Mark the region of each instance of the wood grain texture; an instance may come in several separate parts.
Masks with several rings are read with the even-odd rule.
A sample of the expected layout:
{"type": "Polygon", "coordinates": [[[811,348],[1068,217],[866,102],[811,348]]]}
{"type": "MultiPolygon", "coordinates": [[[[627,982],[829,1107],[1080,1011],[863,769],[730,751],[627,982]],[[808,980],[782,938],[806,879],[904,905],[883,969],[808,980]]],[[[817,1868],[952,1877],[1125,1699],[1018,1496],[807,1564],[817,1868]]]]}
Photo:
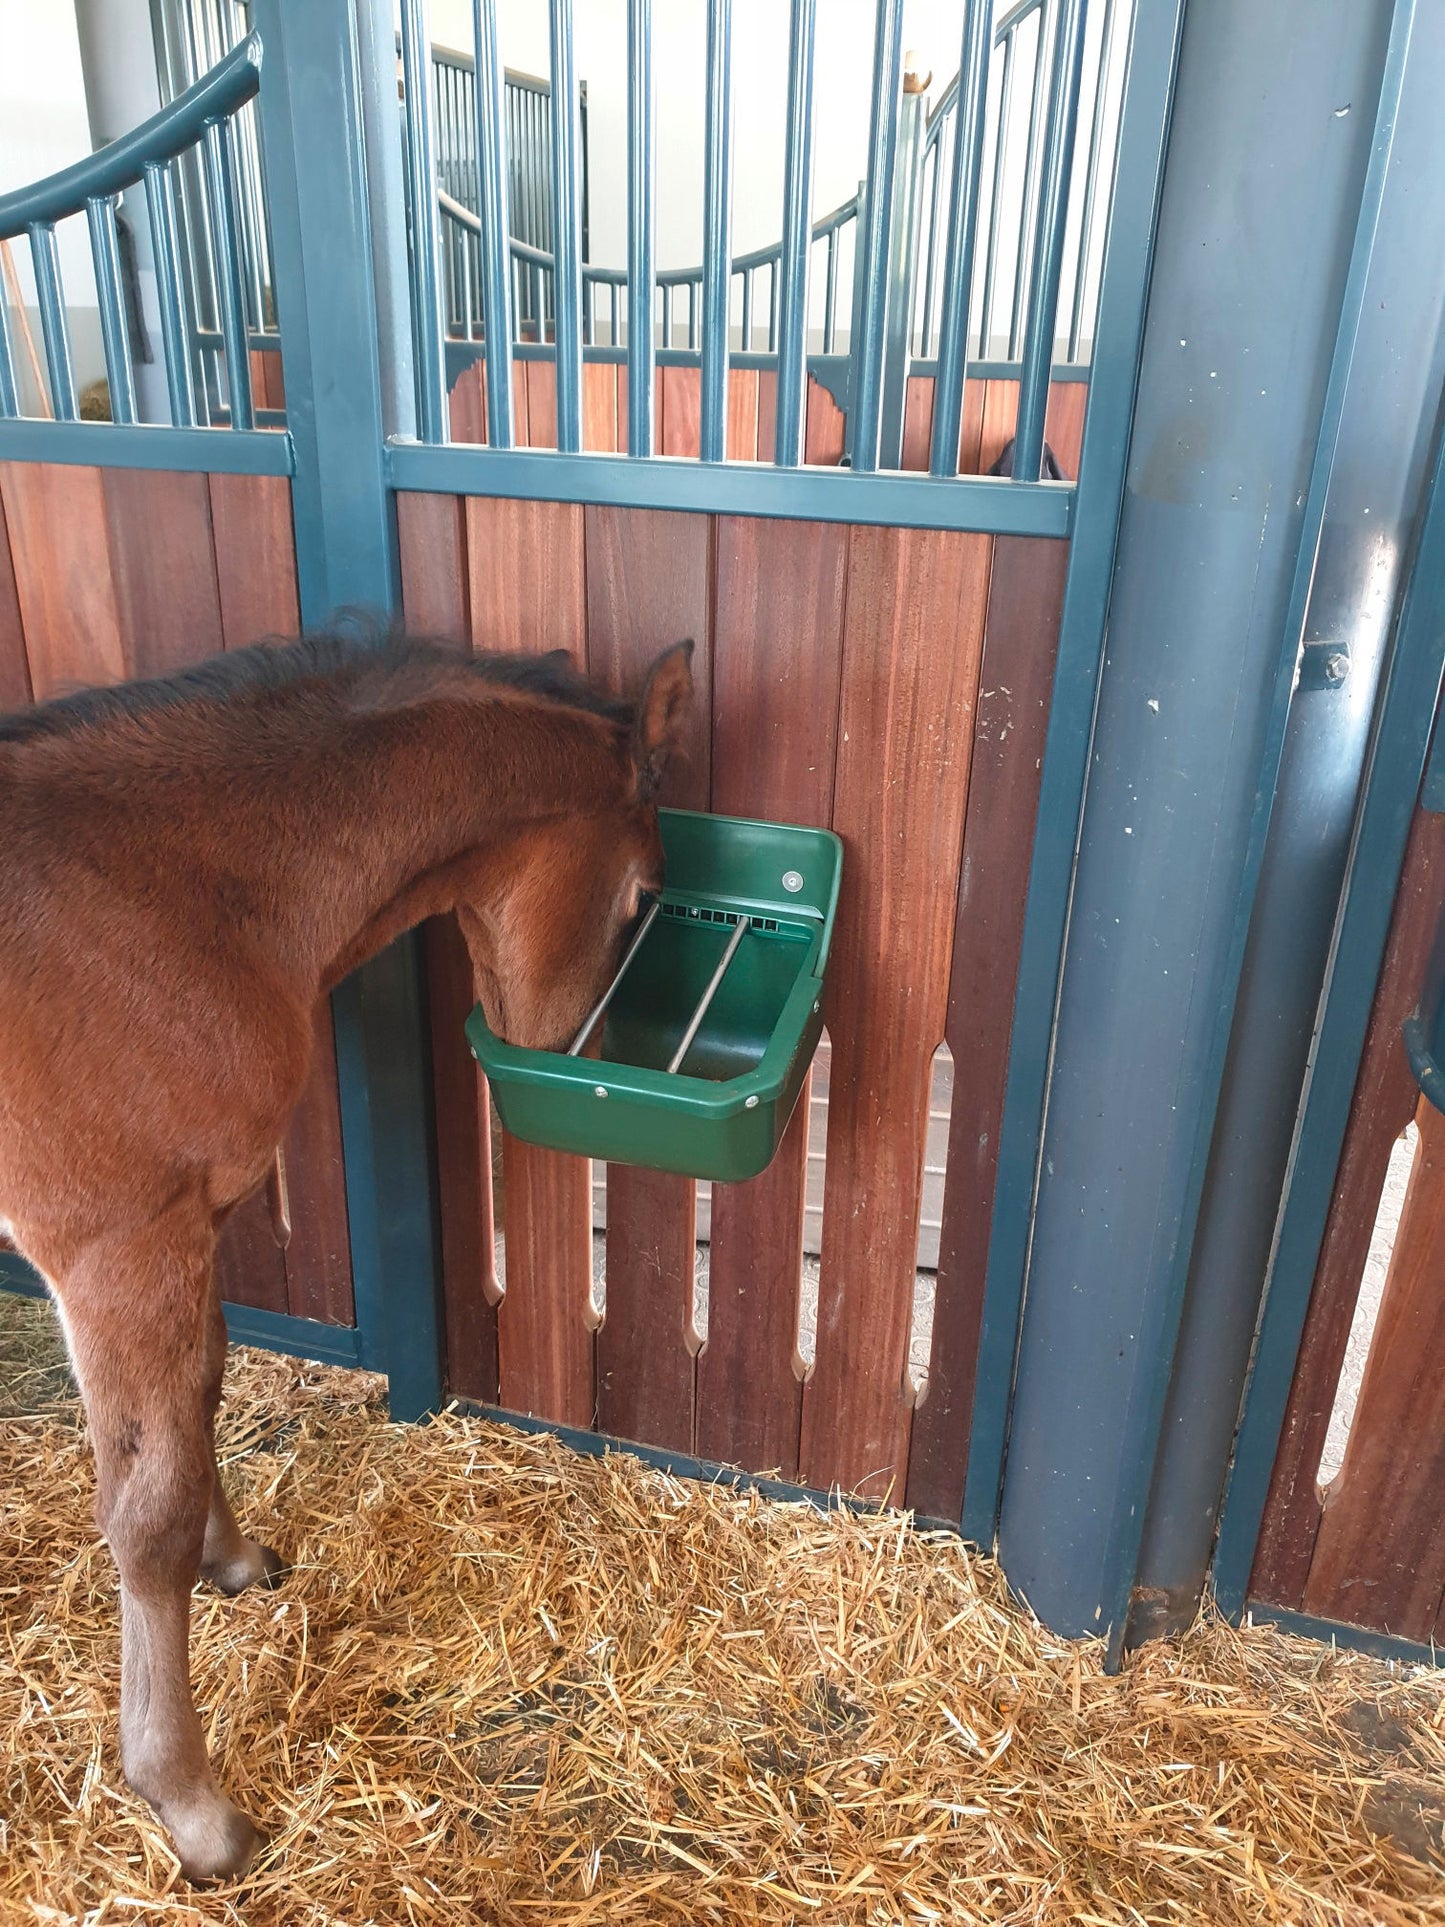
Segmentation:
{"type": "Polygon", "coordinates": [[[777,373],[775,369],[758,370],[757,439],[757,459],[762,462],[771,462],[775,459],[776,434],[777,373]]]}
{"type": "Polygon", "coordinates": [[[1046,414],[1045,438],[1057,457],[1067,479],[1078,480],[1089,385],[1083,380],[1051,383],[1046,414]]]}
{"type": "MultiPolygon", "coordinates": [[[[594,1409],[591,1291],[591,1161],[521,1143],[507,1134],[503,1145],[503,1181],[506,1197],[506,1292],[498,1311],[499,1399],[503,1405],[579,1426],[591,1425],[594,1409]]],[[[532,653],[563,647],[582,665],[586,660],[587,632],[584,514],[582,506],[470,497],[465,504],[471,640],[476,649],[508,649],[532,653]]]]}
{"type": "Polygon", "coordinates": [[[5,515],[32,690],[39,701],[78,686],[118,682],[128,674],[110,558],[109,533],[102,473],[94,468],[58,464],[0,463],[0,499],[5,515]]]}
{"type": "Polygon", "coordinates": [[[487,437],[487,413],[485,363],[478,359],[460,373],[448,396],[449,431],[452,443],[469,444],[485,444],[487,437]]]}
{"type": "MultiPolygon", "coordinates": [[[[526,446],[555,449],[558,444],[557,411],[557,388],[555,364],[549,361],[529,361],[524,364],[526,372],[527,412],[526,446]]],[[[515,432],[520,445],[521,429],[519,424],[515,432]]]]}
{"type": "Polygon", "coordinates": [[[456,496],[402,492],[396,497],[404,619],[410,631],[468,644],[470,638],[465,503],[456,496]]]}
{"type": "Polygon", "coordinates": [[[701,401],[700,368],[668,366],[659,370],[662,392],[659,452],[665,455],[698,458],[700,450],[701,401]]]}
{"type": "Polygon", "coordinates": [[[758,457],[758,406],[759,374],[757,370],[730,368],[728,374],[728,401],[726,435],[727,459],[753,461],[758,457]]]}
{"type": "Polygon", "coordinates": [[[829,392],[813,376],[807,379],[804,442],[804,464],[809,465],[838,466],[842,459],[845,443],[846,419],[829,392]]]}
{"type": "Polygon", "coordinates": [[[804,1395],[801,1471],[808,1484],[903,1496],[909,1416],[904,1387],[932,1059],[944,1035],[952,937],[991,549],[987,536],[855,527],[850,539],[833,823],[847,850],[828,997],[832,1058],[816,1367],[804,1395]]]}
{"type": "Polygon", "coordinates": [[[906,384],[903,440],[900,464],[904,470],[926,472],[930,465],[934,391],[934,378],[908,376],[906,384]]]}
{"type": "Polygon", "coordinates": [[[987,474],[1015,432],[1020,384],[1015,380],[991,380],[982,384],[984,391],[981,411],[977,473],[987,474]]]}
{"type": "Polygon", "coordinates": [[[495,1403],[499,1392],[497,1296],[491,1130],[487,1086],[465,1042],[464,1023],[476,1000],[470,959],[455,917],[429,919],[423,927],[427,974],[437,1141],[446,1342],[446,1386],[451,1395],[495,1403]]]}
{"type": "MultiPolygon", "coordinates": [[[[713,807],[719,811],[825,826],[832,806],[849,532],[844,526],[719,517],[716,534],[713,688],[713,807]]],[[[748,1184],[712,1187],[708,1340],[697,1362],[697,1451],[705,1457],[797,1475],[803,1391],[793,1370],[803,1250],[808,1100],[805,1092],[771,1167],[748,1184]]]]}
{"type": "MultiPolygon", "coordinates": [[[[696,1191],[690,1179],[614,1166],[607,1172],[606,1319],[597,1336],[598,1425],[609,1433],[686,1450],[693,1448],[694,1363],[687,1339],[691,1325],[696,1243],[696,1191]]],[[[707,808],[710,785],[710,568],[713,531],[706,516],[589,506],[585,513],[589,670],[618,692],[634,688],[660,651],[689,636],[696,642],[693,665],[698,701],[689,753],[668,769],[661,800],[677,808],[707,808]]]]}
{"type": "Polygon", "coordinates": [[[582,379],[583,431],[583,449],[596,452],[616,452],[618,448],[618,427],[616,365],[611,363],[584,362],[582,379]]]}
{"type": "Polygon", "coordinates": [[[961,1515],[1017,971],[1068,555],[1066,542],[998,537],[994,544],[955,921],[946,1035],[955,1068],[931,1345],[924,1396],[913,1413],[906,1503],[928,1517],[957,1519],[961,1515]]]}
{"type": "Polygon", "coordinates": [[[276,1243],[264,1192],[258,1192],[242,1202],[231,1214],[219,1233],[215,1258],[215,1276],[222,1301],[285,1314],[290,1310],[285,1255],[276,1243]]]}
{"type": "Polygon", "coordinates": [[[208,477],[200,474],[111,469],[103,477],[113,579],[128,674],[141,677],[162,675],[220,652],[224,641],[211,521],[208,477]]]}
{"type": "Polygon", "coordinates": [[[1317,1477],[1391,1150],[1413,1115],[1419,1095],[1401,1043],[1400,1026],[1415,1005],[1445,894],[1445,817],[1420,810],[1412,825],[1380,978],[1363,1052],[1253,1565],[1249,1592],[1266,1603],[1301,1608],[1322,1515],[1317,1477]]]}
{"type": "Polygon", "coordinates": [[[3,505],[0,502],[0,713],[16,710],[29,704],[32,697],[23,626],[3,505]]]}
{"type": "Polygon", "coordinates": [[[960,424],[959,471],[962,475],[980,473],[980,457],[984,410],[988,386],[985,381],[969,380],[965,382],[960,424]]]}
{"type": "Polygon", "coordinates": [[[1445,1254],[1445,1118],[1422,1096],[1417,1111],[1419,1145],[1391,1255],[1342,1466],[1327,1492],[1304,1597],[1306,1613],[1375,1627],[1419,1641],[1430,1639],[1445,1595],[1445,1254]]]}
{"type": "Polygon", "coordinates": [[[208,479],[223,641],[227,649],[242,647],[266,636],[293,637],[300,633],[300,623],[291,488],[288,478],[213,474],[208,479]]]}
{"type": "Polygon", "coordinates": [[[355,1323],[347,1202],[335,1047],[330,1001],[326,998],[316,1012],[314,1053],[309,1080],[291,1121],[285,1147],[292,1234],[284,1254],[288,1307],[293,1315],[344,1325],[355,1323]]]}

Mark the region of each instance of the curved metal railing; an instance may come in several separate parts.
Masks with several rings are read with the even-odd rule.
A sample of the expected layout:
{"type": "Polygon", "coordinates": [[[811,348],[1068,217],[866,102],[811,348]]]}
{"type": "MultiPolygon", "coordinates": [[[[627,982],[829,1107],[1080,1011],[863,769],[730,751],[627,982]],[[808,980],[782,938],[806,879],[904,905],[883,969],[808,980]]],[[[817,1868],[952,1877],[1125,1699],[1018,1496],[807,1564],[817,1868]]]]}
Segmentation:
{"type": "MultiPolygon", "coordinates": [[[[255,426],[238,226],[234,116],[260,90],[260,38],[252,33],[208,73],[145,123],[90,156],[38,182],[0,196],[0,239],[27,238],[31,249],[52,413],[61,422],[80,419],[56,231],[57,223],[83,212],[87,217],[113,422],[129,425],[137,420],[117,202],[123,191],[143,183],[154,253],[172,426],[197,426],[196,387],[180,263],[174,170],[180,156],[199,149],[215,258],[231,424],[239,429],[255,426]]],[[[7,317],[0,302],[0,418],[19,416],[19,394],[7,317]]]]}

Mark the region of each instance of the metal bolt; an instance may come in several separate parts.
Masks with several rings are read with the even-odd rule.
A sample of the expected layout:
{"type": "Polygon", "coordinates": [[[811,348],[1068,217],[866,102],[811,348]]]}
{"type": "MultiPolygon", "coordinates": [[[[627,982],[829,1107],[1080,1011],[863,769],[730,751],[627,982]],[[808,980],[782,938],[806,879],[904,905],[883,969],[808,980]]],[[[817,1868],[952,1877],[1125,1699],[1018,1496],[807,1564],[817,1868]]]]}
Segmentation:
{"type": "Polygon", "coordinates": [[[759,1097],[755,1094],[750,1094],[745,1101],[745,1108],[750,1110],[756,1108],[759,1102],[759,1097]]]}
{"type": "Polygon", "coordinates": [[[1335,650],[1328,653],[1324,662],[1325,681],[1333,686],[1338,686],[1346,680],[1350,667],[1350,658],[1347,652],[1340,650],[1335,650]]]}
{"type": "Polygon", "coordinates": [[[594,1087],[596,1096],[600,1098],[606,1098],[608,1094],[606,1087],[599,1085],[594,1087]]]}
{"type": "Polygon", "coordinates": [[[796,893],[802,890],[804,883],[804,876],[795,870],[789,870],[783,874],[781,881],[784,889],[790,893],[796,893]]]}

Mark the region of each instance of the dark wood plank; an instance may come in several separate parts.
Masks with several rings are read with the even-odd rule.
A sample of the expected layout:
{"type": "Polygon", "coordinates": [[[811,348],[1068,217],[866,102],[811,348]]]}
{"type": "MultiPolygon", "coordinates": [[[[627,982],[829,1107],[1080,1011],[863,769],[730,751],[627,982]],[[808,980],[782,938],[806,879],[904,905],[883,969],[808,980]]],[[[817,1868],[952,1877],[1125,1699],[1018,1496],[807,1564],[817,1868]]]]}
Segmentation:
{"type": "Polygon", "coordinates": [[[771,463],[775,457],[776,431],[777,374],[775,369],[758,370],[757,443],[757,460],[771,463]]]}
{"type": "Polygon", "coordinates": [[[585,363],[583,370],[583,446],[587,451],[616,453],[618,446],[617,384],[614,363],[585,363]]]}
{"type": "Polygon", "coordinates": [[[433,918],[424,925],[435,1103],[443,1265],[448,1391],[454,1395],[495,1403],[499,1390],[497,1305],[500,1297],[496,1272],[490,1111],[486,1084],[465,1042],[464,1023],[475,1001],[472,964],[455,917],[433,918]]]}
{"type": "Polygon", "coordinates": [[[837,466],[841,463],[845,442],[846,419],[829,392],[810,375],[807,382],[804,440],[804,464],[809,465],[837,466]]]}
{"type": "Polygon", "coordinates": [[[31,703],[32,696],[22,620],[3,505],[0,501],[0,713],[19,709],[31,703]]]}
{"type": "Polygon", "coordinates": [[[4,509],[31,686],[36,701],[76,687],[124,680],[127,669],[109,550],[109,532],[101,471],[92,468],[59,464],[0,463],[0,502],[4,509]]]}
{"type": "Polygon", "coordinates": [[[668,366],[659,371],[662,389],[660,453],[697,459],[700,451],[701,403],[700,368],[668,366]]]}
{"type": "Polygon", "coordinates": [[[913,1413],[906,1503],[926,1516],[957,1519],[961,1513],[1017,969],[1068,554],[1067,543],[1037,539],[999,538],[994,545],[954,933],[946,1037],[954,1063],[954,1078],[930,1355],[924,1396],[913,1413]]]}
{"type": "Polygon", "coordinates": [[[906,383],[904,423],[901,463],[902,469],[926,472],[930,465],[933,413],[934,381],[931,376],[909,376],[906,383]]]}
{"type": "Polygon", "coordinates": [[[978,380],[967,380],[965,384],[960,424],[959,472],[963,474],[975,474],[980,472],[980,455],[984,408],[987,395],[988,383],[978,380]]]}
{"type": "Polygon", "coordinates": [[[528,364],[520,359],[514,359],[512,366],[513,408],[513,434],[514,444],[519,447],[530,445],[529,396],[527,373],[528,364]]]}
{"type": "MultiPolygon", "coordinates": [[[[833,791],[848,530],[840,526],[719,517],[716,534],[713,688],[713,807],[721,811],[819,825],[829,822],[833,791]]],[[[803,1392],[794,1368],[803,1247],[808,1101],[806,1091],[769,1170],[745,1185],[712,1187],[708,1338],[697,1364],[697,1451],[705,1457],[796,1476],[803,1392]]]]}
{"type": "MultiPolygon", "coordinates": [[[[555,364],[549,361],[530,361],[525,363],[527,399],[527,446],[556,449],[558,443],[557,416],[557,389],[555,364]]],[[[518,426],[517,437],[520,443],[521,432],[518,426]]]]}
{"type": "Polygon", "coordinates": [[[229,649],[245,646],[265,637],[295,637],[300,628],[291,486],[287,478],[212,474],[209,478],[210,505],[224,646],[229,649]]]}
{"type": "Polygon", "coordinates": [[[478,360],[462,371],[450,392],[448,399],[450,438],[453,443],[484,444],[487,438],[487,419],[485,362],[478,360]]]}
{"type": "Polygon", "coordinates": [[[1445,1117],[1424,1097],[1416,1110],[1420,1142],[1392,1252],[1341,1470],[1328,1489],[1304,1598],[1305,1611],[1320,1617],[1376,1627],[1422,1642],[1432,1635],[1445,1590],[1445,1272],[1445,1117]]]}
{"type": "Polygon", "coordinates": [[[1367,1033],[1329,1213],[1287,1406],[1251,1578],[1251,1594],[1265,1602],[1297,1609],[1302,1603],[1321,1517],[1317,1477],[1391,1150],[1415,1111],[1418,1092],[1400,1041],[1400,1026],[1415,1005],[1445,893],[1445,817],[1418,810],[1411,831],[1376,998],[1367,1033]]]}
{"type": "Polygon", "coordinates": [[[903,1495],[910,1413],[904,1389],[932,1061],[945,1030],[950,956],[991,548],[988,536],[855,527],[850,540],[833,824],[848,849],[827,1001],[832,1054],[816,1366],[804,1394],[801,1473],[808,1484],[903,1495]]]}
{"type": "MultiPolygon", "coordinates": [[[[503,1405],[579,1426],[591,1425],[594,1411],[590,1161],[519,1143],[508,1134],[503,1141],[503,1179],[506,1198],[506,1291],[498,1311],[499,1399],[503,1405]]],[[[587,630],[584,518],[581,506],[472,497],[465,503],[471,637],[474,648],[538,652],[561,647],[585,664],[587,630]]]]}
{"type": "Polygon", "coordinates": [[[728,376],[728,412],[726,432],[727,459],[752,461],[758,458],[758,402],[759,376],[757,370],[730,368],[728,376]]]}
{"type": "Polygon", "coordinates": [[[1082,381],[1052,382],[1047,406],[1045,436],[1068,480],[1077,480],[1079,474],[1089,383],[1082,381]]]}
{"type": "MultiPolygon", "coordinates": [[[[613,1166],[607,1171],[606,1318],[597,1336],[598,1426],[611,1434],[684,1450],[693,1449],[694,1370],[691,1335],[696,1241],[696,1186],[684,1177],[613,1166]]],[[[589,506],[585,512],[589,670],[617,691],[634,687],[659,651],[688,636],[695,640],[694,676],[699,698],[690,752],[668,770],[662,801],[680,808],[707,808],[709,793],[709,569],[712,534],[707,516],[589,506]]]]}
{"type": "Polygon", "coordinates": [[[984,385],[976,472],[987,474],[1015,432],[1019,385],[1016,380],[989,380],[984,385]]]}
{"type": "Polygon", "coordinates": [[[264,1190],[244,1200],[224,1223],[218,1238],[215,1259],[215,1275],[222,1301],[285,1314],[289,1309],[285,1255],[276,1242],[264,1190]]]}
{"type": "Polygon", "coordinates": [[[344,1325],[355,1324],[348,1217],[335,1046],[329,998],[316,1010],[314,1055],[309,1080],[291,1120],[284,1148],[292,1233],[285,1254],[288,1306],[293,1315],[344,1325]]]}
{"type": "Polygon", "coordinates": [[[409,630],[467,644],[470,639],[470,624],[464,503],[456,496],[402,492],[396,497],[404,618],[409,630]]]}
{"type": "Polygon", "coordinates": [[[111,564],[128,673],[138,677],[161,675],[220,652],[224,641],[207,476],[203,474],[114,469],[105,471],[103,484],[110,538],[111,564]]]}

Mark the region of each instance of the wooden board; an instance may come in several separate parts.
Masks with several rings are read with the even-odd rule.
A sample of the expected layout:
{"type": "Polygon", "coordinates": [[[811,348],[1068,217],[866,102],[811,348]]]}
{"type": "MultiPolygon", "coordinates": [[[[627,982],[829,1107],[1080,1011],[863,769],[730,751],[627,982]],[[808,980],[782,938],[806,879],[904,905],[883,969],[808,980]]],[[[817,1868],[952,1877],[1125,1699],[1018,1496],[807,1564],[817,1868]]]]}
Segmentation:
{"type": "MultiPolygon", "coordinates": [[[[555,449],[558,444],[557,413],[557,385],[555,364],[549,361],[529,361],[524,364],[526,372],[527,411],[526,446],[555,449]]],[[[522,445],[522,431],[519,423],[514,431],[518,444],[522,445]]]]}
{"type": "Polygon", "coordinates": [[[470,642],[470,626],[464,501],[454,496],[402,492],[396,497],[404,617],[408,630],[466,644],[470,642]]]}
{"type": "Polygon", "coordinates": [[[223,1225],[216,1244],[215,1273],[221,1298],[225,1302],[285,1314],[290,1310],[285,1255],[276,1243],[264,1192],[258,1192],[240,1204],[223,1225]]]}
{"type": "Polygon", "coordinates": [[[208,478],[203,474],[111,469],[102,472],[112,570],[127,673],[141,677],[162,675],[221,651],[224,639],[211,525],[208,478]]]}
{"type": "Polygon", "coordinates": [[[241,647],[268,636],[293,637],[300,633],[300,623],[291,490],[288,478],[212,474],[208,479],[223,641],[227,649],[241,647]]]}
{"type": "MultiPolygon", "coordinates": [[[[613,1166],[607,1172],[606,1318],[597,1336],[598,1423],[602,1431],[686,1450],[693,1446],[693,1353],[690,1343],[695,1261],[695,1186],[684,1177],[613,1166]]],[[[712,538],[707,516],[589,506],[585,513],[589,670],[615,690],[634,689],[660,651],[689,636],[696,642],[693,665],[699,698],[689,755],[669,768],[661,801],[683,808],[707,808],[710,787],[708,703],[710,680],[709,574],[712,538]]]]}
{"type": "Polygon", "coordinates": [[[617,388],[615,364],[586,362],[582,372],[583,436],[583,449],[596,452],[617,452],[619,423],[617,408],[617,388]]]}
{"type": "MultiPolygon", "coordinates": [[[[503,1180],[506,1196],[506,1292],[498,1311],[499,1399],[502,1405],[575,1425],[591,1425],[594,1409],[591,1292],[590,1161],[526,1145],[506,1135],[503,1150],[503,1180]]],[[[470,497],[465,504],[471,638],[474,648],[539,652],[563,647],[584,664],[587,638],[584,518],[581,506],[470,497]]]]}
{"type": "Polygon", "coordinates": [[[701,403],[701,372],[699,368],[669,366],[659,369],[662,390],[659,450],[664,455],[698,458],[700,450],[701,403]]]}
{"type": "Polygon", "coordinates": [[[1084,380],[1051,383],[1047,407],[1045,438],[1057,457],[1066,477],[1071,480],[1078,480],[1089,385],[1084,380]]]}
{"type": "Polygon", "coordinates": [[[960,423],[959,468],[960,474],[975,474],[980,472],[980,457],[984,410],[988,386],[987,382],[968,379],[965,383],[960,423]]]}
{"type": "Polygon", "coordinates": [[[932,1059],[944,1036],[949,966],[991,548],[988,536],[855,527],[850,539],[833,823],[847,849],[828,1000],[832,1057],[816,1366],[804,1396],[801,1472],[806,1483],[903,1497],[909,1415],[904,1386],[932,1059]]]}
{"type": "Polygon", "coordinates": [[[1019,385],[1015,380],[991,380],[984,384],[977,463],[977,472],[987,474],[1015,432],[1018,403],[1019,385]]]}
{"type": "Polygon", "coordinates": [[[448,396],[449,432],[452,443],[469,444],[484,444],[487,439],[487,417],[485,363],[480,358],[460,373],[448,396]]]}
{"type": "Polygon", "coordinates": [[[759,461],[772,463],[775,458],[776,436],[777,374],[775,369],[758,370],[757,437],[757,457],[759,461]]]}
{"type": "Polygon", "coordinates": [[[961,1516],[1001,1125],[1027,886],[1068,556],[1064,541],[999,537],[994,544],[953,943],[946,1037],[953,1059],[954,1077],[930,1355],[923,1398],[913,1414],[906,1503],[927,1517],[956,1519],[961,1516]]]}
{"type": "Polygon", "coordinates": [[[120,617],[112,574],[105,495],[101,470],[60,464],[0,463],[0,504],[4,508],[33,696],[40,701],[78,686],[120,681],[127,673],[120,617]]]}
{"type": "Polygon", "coordinates": [[[759,375],[757,370],[730,368],[728,375],[728,409],[726,433],[727,459],[752,461],[758,458],[759,375]]]}
{"type": "Polygon", "coordinates": [[[807,379],[804,442],[804,461],[806,465],[838,466],[841,462],[845,444],[846,419],[829,392],[813,376],[807,379]]]}
{"type": "MultiPolygon", "coordinates": [[[[713,807],[720,811],[819,825],[829,822],[832,800],[849,531],[837,525],[720,517],[717,524],[713,676],[713,807]]],[[[745,1185],[712,1187],[708,1339],[697,1369],[697,1451],[704,1457],[797,1475],[802,1392],[793,1365],[802,1263],[808,1100],[806,1092],[769,1171],[745,1185]]]]}
{"type": "Polygon", "coordinates": [[[290,1122],[285,1148],[292,1234],[285,1253],[288,1309],[296,1316],[345,1325],[355,1323],[347,1204],[335,1046],[330,1002],[327,998],[316,1011],[314,1053],[308,1082],[290,1122]]]}
{"type": "Polygon", "coordinates": [[[904,425],[901,465],[904,470],[926,472],[930,466],[934,392],[934,378],[909,376],[906,383],[904,425]]]}
{"type": "Polygon", "coordinates": [[[1445,1277],[1445,1118],[1423,1097],[1417,1108],[1419,1145],[1394,1243],[1341,1470],[1327,1491],[1304,1596],[1304,1611],[1320,1617],[1373,1626],[1423,1642],[1431,1637],[1445,1592],[1445,1277]]]}
{"type": "Polygon", "coordinates": [[[27,706],[32,699],[32,694],[23,628],[3,504],[0,502],[0,714],[27,706]]]}
{"type": "Polygon", "coordinates": [[[1419,810],[1412,827],[1378,989],[1367,1034],[1260,1533],[1251,1578],[1251,1595],[1271,1604],[1300,1609],[1304,1599],[1321,1516],[1317,1477],[1391,1150],[1414,1113],[1419,1095],[1400,1041],[1400,1026],[1415,1004],[1445,893],[1445,817],[1419,810]]]}

